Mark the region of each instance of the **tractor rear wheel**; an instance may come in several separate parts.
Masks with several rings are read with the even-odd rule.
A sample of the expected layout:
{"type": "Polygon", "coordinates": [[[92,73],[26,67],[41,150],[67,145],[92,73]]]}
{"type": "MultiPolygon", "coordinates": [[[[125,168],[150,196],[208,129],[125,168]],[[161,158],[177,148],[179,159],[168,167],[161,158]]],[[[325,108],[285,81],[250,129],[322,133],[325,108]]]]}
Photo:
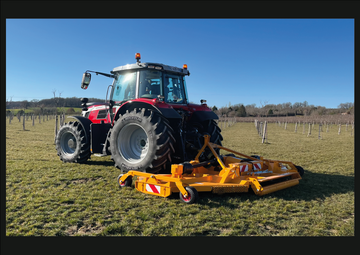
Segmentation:
{"type": "Polygon", "coordinates": [[[146,109],[134,109],[133,111],[127,112],[118,119],[111,130],[110,143],[111,158],[115,162],[115,166],[125,172],[132,170],[147,172],[156,173],[165,168],[168,163],[171,163],[171,156],[174,152],[173,144],[175,140],[173,136],[173,131],[168,122],[162,115],[153,111],[146,109]]]}
{"type": "Polygon", "coordinates": [[[85,136],[85,132],[79,122],[69,122],[64,124],[57,133],[55,141],[57,153],[60,158],[63,162],[70,162],[83,163],[87,161],[90,157],[90,147],[87,141],[85,136]]]}
{"type": "MultiPolygon", "coordinates": [[[[221,134],[221,129],[218,127],[217,123],[213,120],[208,120],[206,121],[200,122],[196,122],[192,123],[192,127],[197,129],[197,136],[196,141],[188,141],[188,143],[192,145],[188,147],[187,154],[193,159],[195,158],[198,152],[202,147],[204,143],[204,135],[209,133],[210,137],[210,142],[221,146],[223,138],[221,134]]],[[[205,148],[204,152],[203,153],[200,157],[200,161],[205,161],[214,158],[213,154],[209,148],[205,148]]],[[[219,154],[220,149],[215,148],[215,152],[219,154]]]]}

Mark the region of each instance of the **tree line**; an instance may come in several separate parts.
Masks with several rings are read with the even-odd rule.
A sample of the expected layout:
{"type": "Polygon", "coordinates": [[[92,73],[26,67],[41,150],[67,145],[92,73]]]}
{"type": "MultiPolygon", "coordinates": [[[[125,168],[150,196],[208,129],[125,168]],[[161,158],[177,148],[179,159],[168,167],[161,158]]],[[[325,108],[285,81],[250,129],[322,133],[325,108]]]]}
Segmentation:
{"type": "Polygon", "coordinates": [[[257,108],[256,104],[251,104],[247,105],[239,104],[231,105],[231,103],[227,106],[219,108],[213,105],[212,110],[220,117],[275,117],[298,116],[296,115],[304,116],[323,115],[354,114],[354,103],[348,102],[339,104],[337,108],[328,108],[320,106],[309,105],[307,101],[301,102],[297,102],[293,104],[289,102],[281,104],[269,104],[266,102],[260,102],[261,106],[257,108]]]}
{"type": "MultiPolygon", "coordinates": [[[[46,99],[39,100],[35,99],[30,101],[26,100],[20,101],[12,101],[11,99],[6,101],[6,106],[7,112],[13,109],[21,109],[24,111],[27,109],[32,109],[35,114],[55,114],[58,110],[59,106],[61,108],[67,107],[65,108],[77,108],[81,107],[81,98],[73,97],[67,98],[57,97],[46,99]]],[[[89,102],[104,102],[104,99],[94,98],[89,98],[89,102]]],[[[68,109],[69,113],[73,112],[75,110],[68,109]]]]}

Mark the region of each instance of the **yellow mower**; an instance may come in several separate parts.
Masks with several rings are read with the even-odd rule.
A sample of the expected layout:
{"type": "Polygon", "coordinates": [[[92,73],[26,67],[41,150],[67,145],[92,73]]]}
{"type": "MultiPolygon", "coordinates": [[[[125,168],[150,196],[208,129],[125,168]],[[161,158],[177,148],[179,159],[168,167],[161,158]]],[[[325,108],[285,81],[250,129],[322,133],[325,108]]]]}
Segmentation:
{"type": "Polygon", "coordinates": [[[210,142],[210,135],[204,135],[204,144],[194,160],[187,163],[179,164],[173,164],[171,167],[171,174],[155,174],[136,171],[129,171],[124,174],[120,174],[118,178],[118,183],[120,187],[131,186],[133,177],[137,176],[135,183],[135,187],[138,191],[149,194],[164,197],[168,197],[174,192],[179,192],[180,199],[185,203],[190,204],[198,201],[198,192],[229,193],[248,192],[250,185],[255,194],[260,196],[293,186],[298,184],[304,172],[303,168],[287,161],[272,160],[257,156],[248,156],[221,146],[210,142]],[[207,146],[215,157],[212,161],[199,162],[199,158],[207,146]],[[213,150],[217,148],[227,151],[234,154],[220,156],[213,150]],[[241,156],[236,158],[235,154],[241,156]]]}

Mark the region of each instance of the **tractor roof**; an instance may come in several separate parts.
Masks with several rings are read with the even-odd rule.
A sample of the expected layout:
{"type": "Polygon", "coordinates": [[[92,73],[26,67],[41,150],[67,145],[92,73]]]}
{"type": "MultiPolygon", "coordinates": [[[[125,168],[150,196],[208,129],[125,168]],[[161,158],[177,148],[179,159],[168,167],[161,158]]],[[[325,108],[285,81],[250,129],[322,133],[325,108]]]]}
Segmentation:
{"type": "Polygon", "coordinates": [[[131,70],[138,69],[142,69],[144,68],[149,69],[162,70],[167,71],[174,72],[179,74],[188,75],[190,74],[188,70],[187,69],[183,69],[176,67],[162,64],[158,63],[136,63],[132,64],[129,64],[121,66],[116,67],[110,72],[112,73],[120,71],[131,70]]]}

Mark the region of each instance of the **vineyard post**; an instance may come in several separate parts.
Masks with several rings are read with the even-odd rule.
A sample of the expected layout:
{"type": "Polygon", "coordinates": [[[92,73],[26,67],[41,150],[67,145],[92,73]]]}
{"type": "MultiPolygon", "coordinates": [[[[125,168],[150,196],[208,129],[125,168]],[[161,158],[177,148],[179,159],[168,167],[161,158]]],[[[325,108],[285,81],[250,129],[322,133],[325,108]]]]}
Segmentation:
{"type": "Polygon", "coordinates": [[[259,134],[261,138],[262,134],[263,122],[260,122],[259,134]]]}
{"type": "Polygon", "coordinates": [[[341,122],[339,125],[338,135],[340,135],[341,131],[341,122]]]}
{"type": "Polygon", "coordinates": [[[34,122],[35,118],[34,114],[32,114],[32,126],[34,126],[34,122]]]}
{"type": "Polygon", "coordinates": [[[346,131],[348,131],[348,121],[346,124],[346,131]]]}
{"type": "Polygon", "coordinates": [[[25,132],[25,119],[26,117],[24,112],[23,119],[23,129],[25,132]]]}
{"type": "Polygon", "coordinates": [[[12,112],[10,112],[9,117],[9,124],[11,124],[12,116],[12,112]]]}
{"type": "Polygon", "coordinates": [[[285,131],[287,128],[287,122],[285,122],[285,131]]]}
{"type": "Polygon", "coordinates": [[[311,123],[309,121],[309,126],[307,138],[310,134],[311,136],[311,123]]]}
{"type": "Polygon", "coordinates": [[[295,125],[295,133],[297,133],[297,128],[298,122],[296,122],[295,125]]]}
{"type": "Polygon", "coordinates": [[[319,123],[319,128],[318,139],[322,139],[321,136],[321,129],[322,125],[323,124],[319,123]]]}
{"type": "Polygon", "coordinates": [[[268,136],[267,129],[267,123],[266,125],[266,129],[265,142],[268,143],[268,138],[267,140],[268,136]]]}
{"type": "Polygon", "coordinates": [[[55,124],[55,133],[54,142],[54,144],[56,140],[56,136],[58,131],[58,117],[56,113],[55,124]]]}
{"type": "Polygon", "coordinates": [[[326,132],[330,131],[329,130],[329,124],[327,122],[326,126],[327,124],[326,132]]]}
{"type": "Polygon", "coordinates": [[[303,134],[305,134],[305,122],[303,122],[303,134]]]}
{"type": "Polygon", "coordinates": [[[39,112],[39,123],[41,123],[41,117],[39,112]]]}
{"type": "MultiPolygon", "coordinates": [[[[262,143],[264,143],[264,141],[267,135],[267,121],[265,120],[263,132],[262,139],[262,143]]],[[[267,138],[266,141],[267,143],[267,138]]]]}

